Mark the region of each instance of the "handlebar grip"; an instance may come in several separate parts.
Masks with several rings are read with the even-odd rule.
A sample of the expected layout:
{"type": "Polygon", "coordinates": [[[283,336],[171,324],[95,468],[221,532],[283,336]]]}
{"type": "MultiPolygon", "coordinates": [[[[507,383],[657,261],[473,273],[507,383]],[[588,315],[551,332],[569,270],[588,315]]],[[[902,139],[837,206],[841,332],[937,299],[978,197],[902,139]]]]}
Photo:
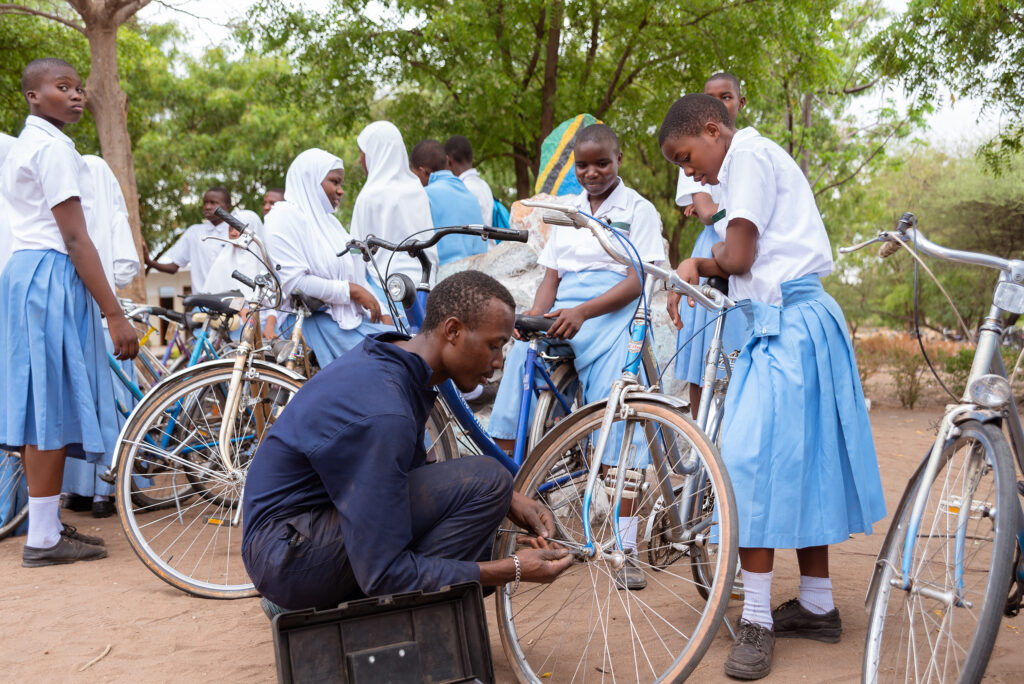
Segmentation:
{"type": "Polygon", "coordinates": [[[721,292],[727,296],[729,292],[728,280],[715,276],[711,276],[706,281],[707,285],[721,292]]]}
{"type": "Polygon", "coordinates": [[[256,289],[256,283],[245,275],[241,273],[237,270],[234,270],[231,275],[232,278],[242,283],[251,289],[256,289]]]}
{"type": "Polygon", "coordinates": [[[891,241],[887,241],[879,248],[878,256],[883,259],[888,257],[900,250],[900,246],[898,243],[891,241]]]}
{"type": "Polygon", "coordinates": [[[230,226],[238,230],[244,234],[247,230],[247,225],[235,217],[221,207],[217,207],[214,212],[215,215],[230,226]]]}
{"type": "Polygon", "coordinates": [[[490,239],[505,241],[518,242],[524,243],[528,242],[529,235],[529,231],[521,230],[494,228],[487,228],[485,232],[485,236],[490,239]]]}
{"type": "Polygon", "coordinates": [[[552,225],[556,225],[570,227],[575,227],[575,224],[571,218],[563,212],[555,211],[545,211],[542,216],[543,222],[552,225]]]}

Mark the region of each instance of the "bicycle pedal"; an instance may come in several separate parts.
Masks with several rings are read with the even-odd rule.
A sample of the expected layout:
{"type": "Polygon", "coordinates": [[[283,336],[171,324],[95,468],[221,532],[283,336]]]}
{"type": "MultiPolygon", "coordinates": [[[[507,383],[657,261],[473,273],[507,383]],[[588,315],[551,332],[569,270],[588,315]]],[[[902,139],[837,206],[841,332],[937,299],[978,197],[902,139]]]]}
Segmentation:
{"type": "Polygon", "coordinates": [[[205,524],[211,525],[222,526],[236,527],[237,524],[228,519],[216,518],[212,517],[208,517],[204,519],[205,524]]]}

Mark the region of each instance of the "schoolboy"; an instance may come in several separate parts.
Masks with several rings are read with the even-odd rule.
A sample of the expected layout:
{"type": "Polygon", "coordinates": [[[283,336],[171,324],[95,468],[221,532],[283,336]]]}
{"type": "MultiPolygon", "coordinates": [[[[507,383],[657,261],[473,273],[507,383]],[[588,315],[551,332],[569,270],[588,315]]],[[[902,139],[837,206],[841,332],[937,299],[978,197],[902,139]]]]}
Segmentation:
{"type": "Polygon", "coordinates": [[[216,258],[227,245],[222,240],[202,239],[206,237],[228,238],[228,227],[214,213],[218,207],[226,211],[231,211],[231,194],[225,187],[213,186],[204,193],[202,205],[204,222],[189,226],[174,244],[161,256],[166,261],[156,261],[150,257],[148,250],[144,245],[144,259],[147,267],[170,274],[176,273],[180,268],[189,267],[192,292],[197,293],[204,291],[205,281],[216,258]]]}
{"type": "MultiPolygon", "coordinates": [[[[477,200],[464,183],[446,168],[447,160],[444,150],[437,140],[424,140],[414,146],[410,154],[410,168],[424,186],[429,199],[432,221],[435,228],[463,225],[481,225],[483,221],[477,200]]],[[[450,235],[441,240],[437,245],[440,266],[472,255],[486,252],[487,243],[478,237],[465,235],[450,235]]]]}
{"type": "Polygon", "coordinates": [[[276,203],[284,200],[284,189],[275,187],[273,188],[269,188],[264,194],[261,207],[264,219],[271,209],[276,203]]]}
{"type": "Polygon", "coordinates": [[[676,269],[685,281],[696,284],[701,277],[728,277],[731,297],[740,301],[748,322],[747,340],[735,365],[726,398],[721,452],[734,487],[738,510],[740,554],[745,595],[739,633],[724,666],[727,676],[755,680],[769,674],[775,637],[802,637],[828,642],[838,641],[842,625],[833,601],[828,566],[828,546],[847,539],[853,533],[870,533],[872,524],[886,515],[871,432],[852,348],[841,309],[821,286],[820,278],[832,270],[831,247],[809,185],[799,167],[785,151],[750,127],[737,131],[723,102],[704,94],[690,94],[672,104],[658,134],[663,155],[696,181],[721,185],[726,218],[710,258],[690,258],[676,269]],[[801,573],[800,596],[770,611],[770,593],[775,548],[795,548],[801,573]]]}
{"type": "Polygon", "coordinates": [[[447,161],[447,168],[466,185],[478,201],[484,225],[492,225],[492,219],[495,201],[490,187],[482,178],[477,170],[473,165],[473,151],[470,142],[464,135],[453,135],[444,142],[444,150],[447,161]]]}
{"type": "MultiPolygon", "coordinates": [[[[588,403],[606,396],[625,363],[629,334],[628,330],[642,286],[636,271],[611,259],[591,232],[558,225],[552,229],[537,262],[547,268],[528,314],[556,319],[547,334],[550,339],[567,339],[575,354],[574,364],[583,386],[584,401],[588,403]]],[[[652,204],[626,185],[618,175],[622,157],[614,130],[603,124],[595,124],[578,131],[575,141],[575,172],[584,191],[575,197],[574,206],[626,232],[643,262],[655,262],[665,259],[660,216],[652,204]]],[[[521,380],[527,345],[518,340],[508,355],[487,430],[505,450],[513,448],[519,409],[523,389],[521,380]]],[[[628,564],[616,574],[617,587],[638,591],[647,585],[643,570],[635,562],[638,518],[623,507],[619,523],[628,564]]],[[[603,465],[615,465],[606,457],[603,465]]]]}

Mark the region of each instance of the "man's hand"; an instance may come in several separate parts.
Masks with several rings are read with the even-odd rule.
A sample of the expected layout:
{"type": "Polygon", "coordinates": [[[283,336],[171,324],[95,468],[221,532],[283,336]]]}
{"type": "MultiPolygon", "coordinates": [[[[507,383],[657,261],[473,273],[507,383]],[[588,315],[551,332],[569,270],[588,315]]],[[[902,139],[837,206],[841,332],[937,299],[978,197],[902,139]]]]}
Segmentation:
{"type": "Polygon", "coordinates": [[[679,313],[679,307],[681,299],[681,294],[674,291],[669,291],[666,306],[671,322],[677,330],[681,330],[684,327],[679,313]]]}
{"type": "Polygon", "coordinates": [[[521,581],[540,583],[550,583],[559,575],[573,564],[574,558],[568,550],[562,547],[546,549],[525,549],[517,551],[516,555],[520,562],[520,577],[521,581]]]}
{"type": "MultiPolygon", "coordinates": [[[[555,532],[554,520],[551,511],[544,505],[528,498],[518,492],[514,492],[508,514],[509,519],[522,528],[534,534],[541,540],[554,536],[555,532]]],[[[541,545],[546,547],[546,543],[541,545]]]]}
{"type": "Polygon", "coordinates": [[[585,312],[579,307],[564,309],[557,309],[543,315],[547,318],[555,318],[555,321],[547,332],[548,337],[554,339],[572,339],[587,319],[585,312]]]}

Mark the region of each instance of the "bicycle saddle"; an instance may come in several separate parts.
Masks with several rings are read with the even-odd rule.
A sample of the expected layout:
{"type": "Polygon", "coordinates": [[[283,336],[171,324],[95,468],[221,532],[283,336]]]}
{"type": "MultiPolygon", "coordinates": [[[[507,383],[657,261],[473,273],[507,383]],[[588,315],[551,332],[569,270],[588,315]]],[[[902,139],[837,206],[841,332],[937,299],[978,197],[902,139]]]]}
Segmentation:
{"type": "Polygon", "coordinates": [[[325,302],[317,298],[308,295],[297,289],[292,292],[291,299],[293,308],[298,309],[303,306],[311,313],[315,313],[326,306],[325,302]]]}
{"type": "Polygon", "coordinates": [[[183,302],[186,307],[197,307],[221,314],[232,315],[238,313],[244,305],[244,298],[241,292],[236,290],[212,294],[193,294],[184,298],[183,302]]]}
{"type": "Polygon", "coordinates": [[[551,319],[540,316],[534,316],[516,315],[515,327],[523,340],[531,340],[543,336],[553,324],[555,319],[551,319]]]}

